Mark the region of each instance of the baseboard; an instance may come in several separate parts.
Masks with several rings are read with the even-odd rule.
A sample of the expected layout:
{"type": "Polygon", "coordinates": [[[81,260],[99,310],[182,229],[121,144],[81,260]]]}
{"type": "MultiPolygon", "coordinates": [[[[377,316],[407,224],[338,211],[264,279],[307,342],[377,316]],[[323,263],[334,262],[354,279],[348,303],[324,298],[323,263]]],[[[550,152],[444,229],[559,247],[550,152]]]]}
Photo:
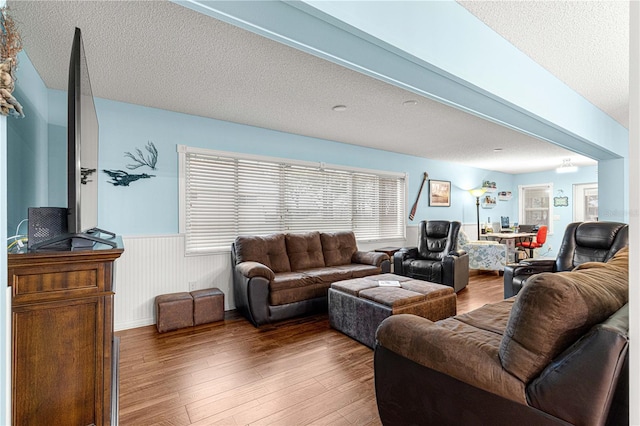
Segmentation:
{"type": "Polygon", "coordinates": [[[470,269],[469,271],[469,275],[472,276],[483,275],[487,274],[498,275],[503,275],[503,271],[493,270],[488,270],[470,269]]]}
{"type": "Polygon", "coordinates": [[[134,321],[125,322],[119,323],[114,324],[114,331],[121,331],[141,327],[152,325],[155,325],[155,321],[152,317],[151,319],[142,319],[134,321]]]}

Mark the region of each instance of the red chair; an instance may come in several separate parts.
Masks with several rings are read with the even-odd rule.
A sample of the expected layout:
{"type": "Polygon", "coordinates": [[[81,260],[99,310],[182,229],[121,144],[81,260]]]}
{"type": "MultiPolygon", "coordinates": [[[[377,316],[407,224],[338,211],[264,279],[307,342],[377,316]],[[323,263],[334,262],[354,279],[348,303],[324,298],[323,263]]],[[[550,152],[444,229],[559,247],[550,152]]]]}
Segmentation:
{"type": "Polygon", "coordinates": [[[530,257],[533,258],[533,252],[535,248],[539,248],[543,246],[546,241],[547,235],[547,226],[539,226],[535,239],[527,241],[523,241],[516,243],[516,247],[520,247],[524,250],[529,248],[530,257]]]}

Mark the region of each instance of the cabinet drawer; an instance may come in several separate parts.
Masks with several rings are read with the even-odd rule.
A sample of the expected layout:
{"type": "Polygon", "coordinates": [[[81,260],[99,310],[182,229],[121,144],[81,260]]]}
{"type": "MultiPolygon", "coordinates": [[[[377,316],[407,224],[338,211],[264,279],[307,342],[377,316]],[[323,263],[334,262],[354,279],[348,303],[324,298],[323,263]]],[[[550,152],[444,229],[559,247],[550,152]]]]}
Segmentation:
{"type": "Polygon", "coordinates": [[[60,298],[79,297],[95,295],[104,291],[104,277],[105,271],[103,265],[87,265],[86,269],[75,266],[73,270],[66,270],[62,269],[52,270],[25,270],[13,270],[12,283],[14,303],[24,303],[54,300],[60,298]]]}

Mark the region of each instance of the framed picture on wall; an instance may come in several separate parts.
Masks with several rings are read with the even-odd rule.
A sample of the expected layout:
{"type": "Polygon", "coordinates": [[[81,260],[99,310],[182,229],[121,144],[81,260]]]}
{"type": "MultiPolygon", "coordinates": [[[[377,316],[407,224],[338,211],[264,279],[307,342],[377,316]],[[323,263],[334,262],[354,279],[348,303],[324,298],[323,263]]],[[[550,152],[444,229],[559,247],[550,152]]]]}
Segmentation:
{"type": "Polygon", "coordinates": [[[451,181],[433,180],[429,180],[429,206],[449,207],[451,200],[451,181]]]}

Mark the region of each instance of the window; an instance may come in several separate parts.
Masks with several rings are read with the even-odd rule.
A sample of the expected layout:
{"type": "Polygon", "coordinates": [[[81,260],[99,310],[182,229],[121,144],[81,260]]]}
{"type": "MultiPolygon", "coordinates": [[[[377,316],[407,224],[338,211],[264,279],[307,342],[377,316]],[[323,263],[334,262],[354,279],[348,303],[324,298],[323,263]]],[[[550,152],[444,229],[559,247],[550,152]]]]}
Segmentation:
{"type": "Polygon", "coordinates": [[[352,230],[360,241],[378,241],[405,238],[405,174],[349,168],[324,164],[245,155],[179,146],[180,168],[180,231],[185,234],[187,254],[201,254],[228,249],[237,235],[263,235],[276,232],[291,232],[352,230]]]}
{"type": "Polygon", "coordinates": [[[573,184],[573,195],[574,205],[573,220],[576,222],[591,221],[598,221],[598,183],[588,183],[586,184],[573,184]]]}
{"type": "Polygon", "coordinates": [[[551,201],[553,190],[553,184],[541,184],[537,185],[519,186],[519,223],[530,225],[546,225],[548,228],[548,233],[552,233],[552,205],[551,201]]]}

